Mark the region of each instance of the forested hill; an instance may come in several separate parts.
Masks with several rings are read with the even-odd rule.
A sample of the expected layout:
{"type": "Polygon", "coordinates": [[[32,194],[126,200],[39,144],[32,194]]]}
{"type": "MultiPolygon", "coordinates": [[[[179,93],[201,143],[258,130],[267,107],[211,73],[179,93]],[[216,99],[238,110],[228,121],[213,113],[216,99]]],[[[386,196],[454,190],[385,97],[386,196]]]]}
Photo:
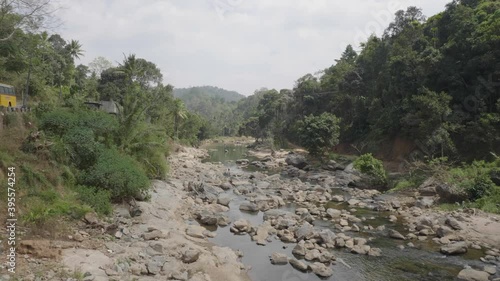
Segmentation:
{"type": "Polygon", "coordinates": [[[244,96],[235,91],[230,91],[220,88],[212,86],[199,86],[197,87],[184,88],[174,89],[173,93],[175,97],[182,99],[187,105],[189,108],[188,102],[198,99],[209,99],[211,98],[222,99],[227,102],[239,101],[244,98],[244,96]]]}
{"type": "Polygon", "coordinates": [[[210,129],[210,135],[225,135],[234,134],[236,124],[234,124],[232,115],[233,111],[236,107],[237,102],[245,98],[246,97],[234,91],[230,91],[216,87],[210,86],[202,86],[197,87],[174,89],[173,93],[175,97],[181,99],[185,104],[187,109],[191,112],[199,115],[205,118],[211,124],[210,129]],[[232,130],[228,128],[232,126],[232,130]]]}

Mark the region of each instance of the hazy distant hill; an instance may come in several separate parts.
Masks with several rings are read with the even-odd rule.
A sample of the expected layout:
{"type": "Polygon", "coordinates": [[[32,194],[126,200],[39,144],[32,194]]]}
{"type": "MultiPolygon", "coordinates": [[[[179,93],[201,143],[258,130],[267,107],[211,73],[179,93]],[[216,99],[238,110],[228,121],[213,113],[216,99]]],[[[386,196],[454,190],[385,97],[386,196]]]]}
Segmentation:
{"type": "Polygon", "coordinates": [[[189,111],[196,113],[208,119],[213,131],[212,134],[216,135],[220,135],[224,134],[224,128],[226,128],[234,123],[232,119],[233,110],[236,108],[238,101],[239,101],[246,97],[234,91],[230,91],[211,86],[202,86],[198,87],[174,89],[174,96],[184,101],[186,106],[189,111]]]}
{"type": "Polygon", "coordinates": [[[216,87],[212,86],[202,86],[198,87],[184,88],[174,89],[173,95],[181,99],[186,103],[193,99],[196,99],[201,97],[216,98],[222,98],[226,102],[231,102],[235,101],[236,102],[246,97],[235,91],[230,91],[216,87]]]}

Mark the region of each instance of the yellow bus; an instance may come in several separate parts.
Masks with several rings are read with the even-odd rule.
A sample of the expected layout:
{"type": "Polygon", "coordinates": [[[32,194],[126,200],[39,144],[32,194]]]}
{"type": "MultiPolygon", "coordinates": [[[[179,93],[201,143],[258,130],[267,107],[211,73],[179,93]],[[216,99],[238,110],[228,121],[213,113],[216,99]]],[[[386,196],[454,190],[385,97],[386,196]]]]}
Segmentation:
{"type": "Polygon", "coordinates": [[[15,91],[13,86],[8,85],[0,83],[0,106],[9,107],[16,107],[16,96],[15,91]]]}

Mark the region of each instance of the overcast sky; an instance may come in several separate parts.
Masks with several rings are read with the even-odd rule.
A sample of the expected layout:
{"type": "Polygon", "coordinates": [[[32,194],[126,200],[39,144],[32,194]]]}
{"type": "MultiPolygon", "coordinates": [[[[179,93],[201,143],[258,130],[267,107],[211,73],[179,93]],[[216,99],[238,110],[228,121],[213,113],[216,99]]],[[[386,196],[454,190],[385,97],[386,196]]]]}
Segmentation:
{"type": "Polygon", "coordinates": [[[348,43],[356,48],[373,32],[380,35],[393,18],[396,11],[411,6],[421,7],[425,15],[429,17],[443,10],[448,0],[234,0],[61,0],[63,8],[58,13],[64,24],[58,31],[66,40],[75,39],[82,43],[85,54],[80,63],[87,64],[99,55],[115,63],[122,61],[124,54],[133,54],[155,63],[162,70],[164,81],[178,88],[193,86],[212,85],[239,92],[247,96],[262,87],[281,89],[293,87],[295,80],[307,73],[314,73],[333,64],[348,43]]]}

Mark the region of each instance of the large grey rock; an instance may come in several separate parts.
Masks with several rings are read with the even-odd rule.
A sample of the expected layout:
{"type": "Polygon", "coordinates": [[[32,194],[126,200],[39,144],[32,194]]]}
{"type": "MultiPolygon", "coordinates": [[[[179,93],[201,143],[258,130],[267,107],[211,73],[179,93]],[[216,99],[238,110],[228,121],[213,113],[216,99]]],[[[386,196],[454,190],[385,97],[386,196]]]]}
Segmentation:
{"type": "Polygon", "coordinates": [[[296,245],[292,251],[293,254],[300,256],[305,256],[306,252],[306,248],[304,246],[303,240],[296,245]]]}
{"type": "Polygon", "coordinates": [[[233,223],[233,226],[240,232],[246,232],[250,230],[251,226],[249,221],[245,219],[239,219],[233,223]]]}
{"type": "Polygon", "coordinates": [[[153,230],[153,231],[145,233],[142,234],[143,239],[146,240],[151,240],[164,237],[163,236],[163,233],[159,230],[153,230]]]}
{"type": "Polygon", "coordinates": [[[249,202],[243,202],[242,204],[241,202],[239,209],[243,211],[247,211],[254,212],[258,211],[258,206],[256,204],[249,202]]]}
{"type": "Polygon", "coordinates": [[[334,245],[335,243],[336,234],[329,229],[324,229],[320,231],[319,236],[324,244],[329,244],[334,245]]]}
{"type": "Polygon", "coordinates": [[[309,266],[312,271],[312,272],[321,277],[329,277],[333,275],[333,270],[329,267],[322,263],[316,262],[309,266]]]}
{"type": "Polygon", "coordinates": [[[462,228],[460,224],[456,219],[452,217],[448,217],[445,222],[447,225],[456,230],[461,230],[462,228]]]}
{"type": "Polygon", "coordinates": [[[272,254],[270,259],[272,264],[279,265],[284,265],[288,263],[288,258],[286,254],[278,253],[276,252],[272,254]]]}
{"type": "Polygon", "coordinates": [[[395,230],[391,230],[393,229],[389,230],[389,237],[394,238],[394,239],[405,240],[405,238],[402,234],[395,230]]]}
{"type": "Polygon", "coordinates": [[[467,243],[462,241],[461,242],[449,243],[451,244],[443,245],[440,249],[441,253],[448,255],[454,255],[463,254],[467,252],[467,243]]]}
{"type": "Polygon", "coordinates": [[[199,250],[193,249],[188,249],[183,253],[182,257],[182,261],[185,263],[192,263],[198,260],[199,257],[201,253],[199,250]]]}
{"type": "Polygon", "coordinates": [[[306,239],[312,238],[315,234],[316,233],[314,227],[310,224],[306,222],[304,224],[295,231],[295,238],[296,236],[297,240],[306,239]]]}
{"type": "Polygon", "coordinates": [[[203,238],[205,237],[204,232],[206,229],[203,227],[195,225],[189,225],[186,230],[186,234],[191,237],[198,238],[203,238]]]}
{"type": "Polygon", "coordinates": [[[332,208],[327,209],[327,215],[331,218],[338,218],[340,217],[342,212],[340,210],[332,208]]]}
{"type": "Polygon", "coordinates": [[[455,232],[452,229],[447,226],[440,226],[436,231],[436,236],[440,238],[448,236],[453,234],[455,232]]]}
{"type": "Polygon", "coordinates": [[[230,201],[231,203],[232,197],[230,195],[226,194],[221,194],[218,198],[217,203],[221,205],[226,206],[226,207],[229,206],[230,201]]]}
{"type": "Polygon", "coordinates": [[[460,271],[457,277],[459,280],[472,281],[488,281],[489,279],[489,275],[487,272],[475,270],[471,268],[467,268],[460,271]]]}
{"type": "Polygon", "coordinates": [[[264,220],[268,220],[275,219],[279,217],[293,217],[293,214],[287,211],[278,209],[272,209],[264,212],[263,218],[264,220]]]}
{"type": "Polygon", "coordinates": [[[306,272],[308,268],[308,265],[298,260],[294,259],[290,259],[289,262],[292,266],[293,267],[298,270],[304,272],[306,272]]]}
{"type": "Polygon", "coordinates": [[[439,196],[439,201],[442,203],[450,203],[461,202],[467,199],[468,197],[467,193],[464,190],[452,185],[447,184],[443,183],[436,186],[436,191],[439,196]]]}
{"type": "Polygon", "coordinates": [[[306,158],[302,155],[296,154],[289,154],[286,158],[285,160],[286,164],[293,166],[297,168],[302,169],[308,165],[306,158]]]}

